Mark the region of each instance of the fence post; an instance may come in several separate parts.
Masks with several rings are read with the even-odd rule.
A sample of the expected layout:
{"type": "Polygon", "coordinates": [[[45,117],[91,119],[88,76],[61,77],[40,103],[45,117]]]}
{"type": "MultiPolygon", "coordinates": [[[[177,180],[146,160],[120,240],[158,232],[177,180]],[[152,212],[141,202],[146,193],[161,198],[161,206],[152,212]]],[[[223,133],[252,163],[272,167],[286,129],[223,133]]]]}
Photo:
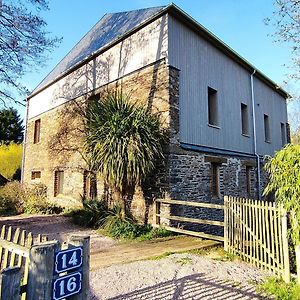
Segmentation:
{"type": "Polygon", "coordinates": [[[289,253],[288,238],[287,219],[287,214],[285,210],[286,209],[281,208],[282,214],[281,218],[282,224],[282,233],[283,251],[283,259],[284,267],[283,274],[283,278],[286,283],[289,283],[290,281],[290,272],[289,253]]]}
{"type": "Polygon", "coordinates": [[[52,299],[52,285],[54,265],[54,258],[55,252],[59,245],[57,241],[41,243],[31,247],[29,257],[30,262],[29,265],[29,269],[27,293],[27,299],[44,300],[48,300],[52,299]]]}
{"type": "Polygon", "coordinates": [[[20,284],[21,276],[20,267],[11,267],[4,269],[1,271],[0,278],[0,289],[1,293],[0,296],[0,300],[4,300],[8,299],[13,300],[19,300],[20,298],[20,284]]]}
{"type": "Polygon", "coordinates": [[[228,196],[224,196],[224,249],[227,253],[228,249],[228,196]]]}
{"type": "Polygon", "coordinates": [[[88,299],[89,283],[90,260],[90,236],[71,236],[69,240],[69,245],[76,246],[82,246],[83,248],[83,260],[82,277],[83,275],[82,282],[82,291],[81,293],[70,298],[70,299],[75,300],[83,300],[88,299]]]}
{"type": "Polygon", "coordinates": [[[300,245],[297,245],[295,248],[296,262],[297,278],[297,282],[300,286],[300,245]]]}

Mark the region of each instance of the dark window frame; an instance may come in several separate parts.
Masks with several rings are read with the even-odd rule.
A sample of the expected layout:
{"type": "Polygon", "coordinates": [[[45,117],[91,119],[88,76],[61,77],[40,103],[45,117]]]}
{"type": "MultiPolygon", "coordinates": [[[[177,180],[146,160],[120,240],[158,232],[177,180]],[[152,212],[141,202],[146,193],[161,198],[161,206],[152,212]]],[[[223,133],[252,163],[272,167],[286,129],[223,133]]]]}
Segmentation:
{"type": "Polygon", "coordinates": [[[40,179],[41,177],[41,171],[32,171],[31,174],[31,180],[40,179]]]}
{"type": "Polygon", "coordinates": [[[97,198],[97,178],[96,173],[85,170],[83,174],[83,196],[86,198],[93,199],[97,198]]]}
{"type": "Polygon", "coordinates": [[[58,196],[59,194],[63,194],[64,178],[64,171],[62,170],[56,170],[54,173],[54,197],[58,196]]]}
{"type": "Polygon", "coordinates": [[[41,123],[41,119],[37,119],[36,121],[35,119],[34,126],[34,139],[33,143],[36,144],[40,142],[40,135],[41,123]]]}
{"type": "Polygon", "coordinates": [[[287,142],[287,138],[285,124],[281,122],[280,124],[281,130],[281,137],[282,147],[284,147],[285,146],[287,142]]]}
{"type": "Polygon", "coordinates": [[[219,163],[212,162],[211,165],[211,194],[213,198],[219,198],[221,197],[220,188],[220,170],[221,164],[219,163]]]}
{"type": "Polygon", "coordinates": [[[241,127],[242,135],[249,136],[250,131],[249,128],[249,120],[248,105],[241,103],[241,127]]]}
{"type": "Polygon", "coordinates": [[[251,195],[251,187],[252,187],[251,183],[251,179],[252,167],[250,166],[246,166],[246,190],[248,195],[251,195]]]}
{"type": "Polygon", "coordinates": [[[219,120],[218,103],[218,99],[217,90],[214,89],[208,86],[207,90],[207,94],[208,112],[208,125],[215,127],[219,127],[219,120]]]}
{"type": "Polygon", "coordinates": [[[265,142],[270,143],[271,141],[271,134],[270,123],[270,119],[269,115],[265,114],[264,115],[264,128],[265,142]]]}

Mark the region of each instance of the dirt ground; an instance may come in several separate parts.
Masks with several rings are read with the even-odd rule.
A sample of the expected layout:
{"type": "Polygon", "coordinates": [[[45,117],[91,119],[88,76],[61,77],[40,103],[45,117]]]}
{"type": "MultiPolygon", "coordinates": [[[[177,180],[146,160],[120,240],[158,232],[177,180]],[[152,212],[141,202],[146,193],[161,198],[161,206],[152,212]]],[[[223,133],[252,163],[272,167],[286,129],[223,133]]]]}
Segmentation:
{"type": "Polygon", "coordinates": [[[91,235],[91,254],[90,291],[89,299],[131,299],[145,299],[149,300],[176,299],[265,299],[256,293],[253,283],[262,280],[266,274],[248,264],[238,262],[222,261],[218,258],[188,254],[174,254],[161,259],[151,260],[147,258],[161,255],[166,252],[177,252],[206,247],[211,247],[215,242],[187,237],[172,238],[139,243],[134,242],[128,243],[117,242],[110,238],[98,235],[96,231],[82,228],[71,223],[69,218],[62,216],[26,216],[19,216],[0,218],[0,225],[9,225],[30,231],[34,234],[46,234],[50,239],[57,239],[61,241],[66,241],[70,235],[91,235]]]}

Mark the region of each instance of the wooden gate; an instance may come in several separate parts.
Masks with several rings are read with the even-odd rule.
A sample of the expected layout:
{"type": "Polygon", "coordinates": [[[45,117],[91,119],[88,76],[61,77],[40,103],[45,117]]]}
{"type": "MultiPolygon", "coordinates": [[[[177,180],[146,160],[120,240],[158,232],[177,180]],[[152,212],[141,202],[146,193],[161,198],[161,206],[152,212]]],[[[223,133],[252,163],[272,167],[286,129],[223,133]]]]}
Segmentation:
{"type": "Polygon", "coordinates": [[[269,202],[232,197],[225,196],[224,201],[224,249],[230,253],[239,255],[242,259],[255,265],[263,269],[268,270],[283,277],[286,282],[289,282],[290,278],[289,252],[288,245],[287,218],[286,211],[281,207],[269,202]]]}
{"type": "MultiPolygon", "coordinates": [[[[215,220],[211,220],[196,218],[185,217],[171,214],[170,212],[166,213],[161,213],[161,204],[176,205],[182,206],[186,206],[210,209],[219,210],[223,210],[225,206],[218,204],[206,203],[202,202],[184,201],[180,200],[162,199],[157,199],[154,204],[154,218],[153,222],[155,227],[161,225],[161,219],[173,220],[174,221],[191,223],[198,224],[206,225],[219,226],[224,227],[224,221],[215,220]]],[[[205,233],[200,231],[183,229],[180,225],[178,226],[173,226],[163,225],[167,230],[179,233],[210,239],[218,241],[224,241],[223,236],[205,233]]]]}
{"type": "MultiPolygon", "coordinates": [[[[52,280],[54,277],[54,258],[57,251],[68,249],[79,246],[83,247],[83,258],[84,262],[83,267],[82,293],[71,299],[82,300],[87,298],[87,294],[89,282],[89,237],[80,237],[74,236],[70,238],[69,242],[61,245],[57,240],[49,241],[47,236],[40,235],[34,236],[32,234],[18,228],[14,230],[11,226],[7,228],[4,224],[1,230],[0,239],[0,265],[1,269],[0,276],[0,300],[4,300],[9,299],[13,300],[20,299],[20,294],[22,300],[28,299],[47,300],[52,299],[52,293],[53,287],[52,280]]],[[[55,278],[60,278],[57,274],[55,278]]]]}

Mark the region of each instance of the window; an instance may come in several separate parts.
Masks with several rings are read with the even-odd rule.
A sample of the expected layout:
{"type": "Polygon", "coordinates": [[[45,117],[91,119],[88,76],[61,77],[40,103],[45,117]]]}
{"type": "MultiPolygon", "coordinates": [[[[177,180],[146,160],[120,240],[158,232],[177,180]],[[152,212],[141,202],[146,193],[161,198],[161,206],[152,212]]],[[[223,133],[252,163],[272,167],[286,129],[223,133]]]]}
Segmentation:
{"type": "Polygon", "coordinates": [[[84,197],[88,198],[93,199],[97,197],[97,181],[96,174],[92,172],[86,171],[84,171],[83,178],[83,193],[84,197]]]}
{"type": "Polygon", "coordinates": [[[218,110],[217,95],[217,91],[209,87],[208,88],[208,121],[209,125],[211,125],[218,126],[219,122],[218,121],[218,110]]]}
{"type": "Polygon", "coordinates": [[[34,128],[34,144],[39,143],[40,141],[40,132],[41,120],[39,119],[35,121],[34,128]]]}
{"type": "Polygon", "coordinates": [[[281,137],[282,145],[283,147],[286,143],[286,131],[284,123],[280,123],[281,127],[281,137]]]}
{"type": "Polygon", "coordinates": [[[248,195],[252,194],[251,193],[251,171],[252,167],[250,166],[246,166],[246,190],[248,195]]]}
{"type": "Polygon", "coordinates": [[[211,191],[212,197],[219,198],[220,198],[220,164],[216,163],[211,163],[211,191]]]}
{"type": "Polygon", "coordinates": [[[289,123],[286,123],[286,127],[285,125],[286,129],[286,141],[287,143],[291,143],[290,131],[290,127],[289,123]]]}
{"type": "Polygon", "coordinates": [[[41,172],[39,171],[32,171],[31,174],[31,179],[33,180],[42,178],[41,177],[41,172]]]}
{"type": "Polygon", "coordinates": [[[55,197],[60,194],[63,194],[63,190],[64,176],[64,171],[55,171],[54,178],[54,197],[55,197]]]}
{"type": "Polygon", "coordinates": [[[246,105],[242,103],[241,104],[241,118],[242,134],[245,135],[249,135],[249,126],[248,113],[248,109],[247,105],[246,105]]]}
{"type": "Polygon", "coordinates": [[[270,137],[270,131],[269,116],[265,114],[264,115],[264,126],[265,140],[266,142],[270,142],[271,138],[270,137]]]}

